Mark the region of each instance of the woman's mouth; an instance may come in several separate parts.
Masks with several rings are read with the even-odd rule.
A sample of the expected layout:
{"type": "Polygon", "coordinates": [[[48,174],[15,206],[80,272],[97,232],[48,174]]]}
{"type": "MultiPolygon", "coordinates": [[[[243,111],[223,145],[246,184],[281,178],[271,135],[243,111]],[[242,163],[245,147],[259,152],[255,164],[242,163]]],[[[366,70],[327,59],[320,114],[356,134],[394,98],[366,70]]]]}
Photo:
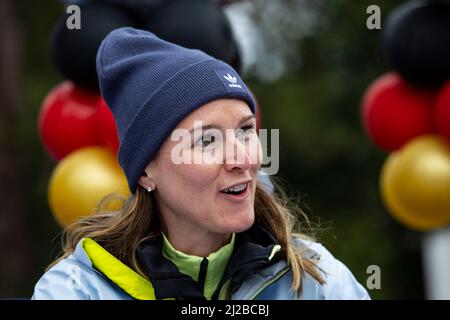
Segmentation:
{"type": "Polygon", "coordinates": [[[240,200],[242,200],[246,198],[249,192],[248,191],[249,187],[249,183],[241,183],[243,184],[238,184],[224,190],[220,191],[227,199],[235,201],[240,200]]]}

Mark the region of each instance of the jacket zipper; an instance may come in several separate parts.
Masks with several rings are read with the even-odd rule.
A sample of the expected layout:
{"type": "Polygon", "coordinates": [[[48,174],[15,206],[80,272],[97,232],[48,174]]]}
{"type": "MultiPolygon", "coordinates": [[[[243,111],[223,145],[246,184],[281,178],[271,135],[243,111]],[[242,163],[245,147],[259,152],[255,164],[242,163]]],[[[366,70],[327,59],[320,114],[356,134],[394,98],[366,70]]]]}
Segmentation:
{"type": "Polygon", "coordinates": [[[206,278],[208,263],[208,259],[205,257],[204,257],[201,263],[199,272],[198,281],[202,289],[203,292],[204,290],[205,282],[206,278]]]}

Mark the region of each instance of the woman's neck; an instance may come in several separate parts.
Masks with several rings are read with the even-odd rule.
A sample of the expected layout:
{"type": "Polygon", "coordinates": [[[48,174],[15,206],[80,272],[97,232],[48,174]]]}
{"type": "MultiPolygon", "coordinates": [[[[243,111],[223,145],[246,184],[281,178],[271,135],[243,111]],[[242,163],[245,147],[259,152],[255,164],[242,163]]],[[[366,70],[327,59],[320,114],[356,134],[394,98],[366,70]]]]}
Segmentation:
{"type": "Polygon", "coordinates": [[[223,234],[211,232],[206,230],[201,232],[187,229],[189,228],[180,228],[183,229],[173,228],[164,228],[164,234],[175,249],[188,255],[192,255],[202,257],[206,257],[210,254],[217,251],[225,245],[230,242],[231,234],[223,234]]]}

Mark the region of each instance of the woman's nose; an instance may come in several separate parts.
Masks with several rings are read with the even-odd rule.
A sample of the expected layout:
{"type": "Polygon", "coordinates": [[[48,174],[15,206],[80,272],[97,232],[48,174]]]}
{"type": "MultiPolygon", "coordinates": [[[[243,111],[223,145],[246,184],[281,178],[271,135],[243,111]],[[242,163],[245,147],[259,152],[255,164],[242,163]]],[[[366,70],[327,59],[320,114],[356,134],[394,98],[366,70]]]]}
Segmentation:
{"type": "Polygon", "coordinates": [[[248,146],[245,142],[239,140],[236,136],[232,135],[232,136],[227,137],[226,141],[224,161],[224,166],[226,170],[230,171],[234,169],[247,170],[251,167],[251,158],[249,154],[248,146]]]}

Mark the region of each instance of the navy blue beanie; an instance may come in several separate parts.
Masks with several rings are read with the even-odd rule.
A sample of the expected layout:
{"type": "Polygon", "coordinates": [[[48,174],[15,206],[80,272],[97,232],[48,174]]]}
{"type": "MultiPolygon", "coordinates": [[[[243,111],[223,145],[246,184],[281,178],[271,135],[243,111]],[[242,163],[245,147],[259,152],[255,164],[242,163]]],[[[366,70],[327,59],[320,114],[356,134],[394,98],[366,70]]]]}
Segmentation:
{"type": "Polygon", "coordinates": [[[234,69],[229,65],[198,50],[188,49],[165,41],[147,31],[124,27],[115,30],[108,34],[101,44],[97,53],[96,65],[101,94],[114,115],[120,143],[118,155],[119,163],[125,173],[131,193],[135,193],[139,179],[148,163],[152,160],[166,139],[180,122],[195,109],[211,101],[221,98],[234,98],[244,100],[255,114],[255,102],[251,93],[234,69]]]}

